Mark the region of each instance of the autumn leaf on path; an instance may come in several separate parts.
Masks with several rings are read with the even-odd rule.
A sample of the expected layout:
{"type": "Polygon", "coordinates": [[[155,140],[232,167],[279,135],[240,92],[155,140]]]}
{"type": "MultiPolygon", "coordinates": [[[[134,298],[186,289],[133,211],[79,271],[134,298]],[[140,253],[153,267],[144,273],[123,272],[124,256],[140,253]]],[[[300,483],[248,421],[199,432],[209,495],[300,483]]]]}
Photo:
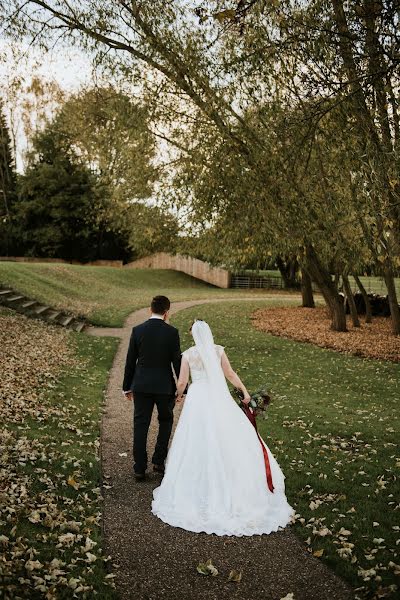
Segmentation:
{"type": "Polygon", "coordinates": [[[218,575],[218,571],[216,567],[212,564],[212,559],[210,559],[205,563],[199,563],[197,567],[197,572],[203,575],[210,576],[208,575],[214,576],[218,575]]]}
{"type": "Polygon", "coordinates": [[[238,583],[242,580],[242,573],[241,571],[231,570],[229,574],[228,580],[231,581],[238,583]]]}

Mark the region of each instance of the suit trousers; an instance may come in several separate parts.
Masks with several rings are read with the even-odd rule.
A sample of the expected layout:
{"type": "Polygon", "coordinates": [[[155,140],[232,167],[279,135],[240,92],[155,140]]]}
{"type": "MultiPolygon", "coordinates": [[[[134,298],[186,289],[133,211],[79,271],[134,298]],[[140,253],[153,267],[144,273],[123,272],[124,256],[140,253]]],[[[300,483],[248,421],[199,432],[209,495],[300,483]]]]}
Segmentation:
{"type": "Polygon", "coordinates": [[[147,466],[147,437],[154,407],[156,404],[158,413],[159,428],[157,440],[152,460],[152,464],[163,465],[167,456],[169,439],[171,434],[173,422],[173,411],[175,404],[175,395],[144,393],[134,392],[134,430],[133,445],[134,467],[135,473],[145,473],[147,466]]]}

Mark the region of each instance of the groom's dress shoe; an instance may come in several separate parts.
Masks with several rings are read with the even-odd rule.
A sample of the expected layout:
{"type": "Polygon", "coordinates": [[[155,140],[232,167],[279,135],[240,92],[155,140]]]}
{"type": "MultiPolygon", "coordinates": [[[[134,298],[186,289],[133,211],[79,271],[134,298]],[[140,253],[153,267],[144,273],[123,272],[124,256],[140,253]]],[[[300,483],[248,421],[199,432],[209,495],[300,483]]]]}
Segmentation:
{"type": "Polygon", "coordinates": [[[146,478],[146,474],[144,473],[134,473],[136,481],[144,481],[146,478]]]}
{"type": "Polygon", "coordinates": [[[161,465],[153,464],[153,468],[154,472],[164,474],[165,470],[165,469],[164,465],[161,465]]]}

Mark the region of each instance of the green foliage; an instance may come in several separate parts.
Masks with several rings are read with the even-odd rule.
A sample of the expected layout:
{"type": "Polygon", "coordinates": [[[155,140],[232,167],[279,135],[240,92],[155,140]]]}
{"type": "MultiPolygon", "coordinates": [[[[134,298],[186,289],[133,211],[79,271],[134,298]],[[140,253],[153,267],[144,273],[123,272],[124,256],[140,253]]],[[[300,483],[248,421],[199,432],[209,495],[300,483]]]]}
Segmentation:
{"type": "Polygon", "coordinates": [[[149,130],[149,116],[146,107],[122,92],[115,89],[111,86],[86,88],[69,97],[61,106],[52,126],[64,136],[71,141],[80,158],[86,165],[90,165],[98,175],[103,185],[108,186],[114,202],[125,202],[150,197],[156,172],[152,162],[155,150],[154,139],[149,130]]]}
{"type": "Polygon", "coordinates": [[[20,233],[22,251],[32,256],[57,257],[70,260],[91,260],[101,257],[101,244],[104,227],[98,227],[97,214],[104,204],[104,191],[99,187],[93,174],[84,166],[78,163],[72,147],[49,128],[35,138],[34,153],[26,173],[19,180],[19,199],[14,208],[13,220],[20,233]]]}
{"type": "Polygon", "coordinates": [[[108,105],[105,90],[88,90],[84,95],[70,98],[53,120],[34,137],[27,172],[19,178],[19,197],[11,214],[11,229],[14,239],[14,254],[42,257],[54,257],[85,262],[98,259],[132,259],[162,250],[173,251],[179,230],[177,221],[171,213],[162,211],[156,206],[135,200],[135,196],[142,196],[150,192],[149,181],[152,171],[149,160],[152,149],[147,130],[143,125],[145,117],[135,110],[127,98],[114,92],[108,105]],[[127,122],[122,119],[128,108],[132,109],[127,122]],[[140,123],[141,131],[134,130],[134,123],[140,123]]]}
{"type": "Polygon", "coordinates": [[[132,258],[138,258],[160,252],[168,252],[173,254],[177,248],[180,229],[176,217],[168,211],[164,211],[156,205],[149,205],[144,203],[137,202],[133,203],[129,203],[120,211],[119,220],[122,221],[121,230],[125,232],[132,258]]]}
{"type": "MultiPolygon", "coordinates": [[[[136,258],[165,250],[172,252],[175,247],[179,228],[177,220],[169,211],[162,211],[156,206],[145,201],[151,196],[153,185],[157,172],[154,163],[155,146],[154,137],[150,132],[148,110],[144,103],[136,102],[134,98],[110,86],[87,88],[68,98],[61,106],[51,126],[60,138],[67,141],[74,152],[75,160],[92,170],[100,187],[107,199],[97,207],[96,216],[99,227],[121,239],[124,250],[118,258],[136,258]]],[[[103,258],[112,258],[109,248],[109,254],[103,258]]]]}
{"type": "MultiPolygon", "coordinates": [[[[9,25],[25,32],[31,27],[46,44],[62,22],[73,35],[83,32],[81,40],[116,77],[140,77],[141,93],[157,127],[157,135],[169,144],[171,161],[165,160],[165,186],[159,194],[184,208],[183,219],[194,220],[198,233],[211,226],[216,240],[205,249],[218,260],[245,265],[260,251],[295,256],[321,288],[333,314],[339,303],[330,271],[357,270],[361,261],[383,271],[390,299],[394,333],[400,332],[400,315],[392,280],[400,263],[398,138],[400,130],[396,73],[399,41],[396,14],[391,4],[369,2],[362,8],[355,2],[345,3],[341,0],[295,3],[287,1],[237,3],[208,0],[196,8],[179,0],[166,5],[160,1],[124,4],[116,14],[111,2],[74,2],[63,5],[51,2],[28,2],[36,8],[34,25],[19,0],[14,0],[9,25]],[[172,178],[179,194],[168,193],[172,178]]],[[[343,315],[335,314],[335,327],[343,327],[343,315]]]]}

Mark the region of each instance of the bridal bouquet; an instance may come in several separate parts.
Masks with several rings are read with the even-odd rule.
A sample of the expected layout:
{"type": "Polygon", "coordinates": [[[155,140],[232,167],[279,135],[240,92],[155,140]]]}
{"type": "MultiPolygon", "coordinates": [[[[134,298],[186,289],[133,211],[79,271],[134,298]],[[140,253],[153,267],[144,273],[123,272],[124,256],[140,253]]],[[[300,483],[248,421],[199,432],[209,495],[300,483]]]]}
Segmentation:
{"type": "Polygon", "coordinates": [[[272,493],[274,489],[270,464],[266,446],[259,434],[257,428],[256,416],[261,413],[265,413],[267,407],[271,401],[271,395],[264,389],[250,395],[250,402],[247,404],[243,403],[243,393],[238,389],[236,387],[234,392],[240,407],[254,428],[261,445],[264,459],[267,483],[269,489],[272,493]]]}
{"type": "MultiPolygon", "coordinates": [[[[254,393],[250,394],[250,401],[248,407],[252,408],[255,415],[256,416],[264,412],[271,402],[271,397],[268,391],[264,389],[262,389],[254,393]]],[[[235,387],[234,392],[235,396],[238,403],[241,408],[244,408],[245,406],[242,401],[243,399],[243,394],[241,390],[235,387]]]]}

